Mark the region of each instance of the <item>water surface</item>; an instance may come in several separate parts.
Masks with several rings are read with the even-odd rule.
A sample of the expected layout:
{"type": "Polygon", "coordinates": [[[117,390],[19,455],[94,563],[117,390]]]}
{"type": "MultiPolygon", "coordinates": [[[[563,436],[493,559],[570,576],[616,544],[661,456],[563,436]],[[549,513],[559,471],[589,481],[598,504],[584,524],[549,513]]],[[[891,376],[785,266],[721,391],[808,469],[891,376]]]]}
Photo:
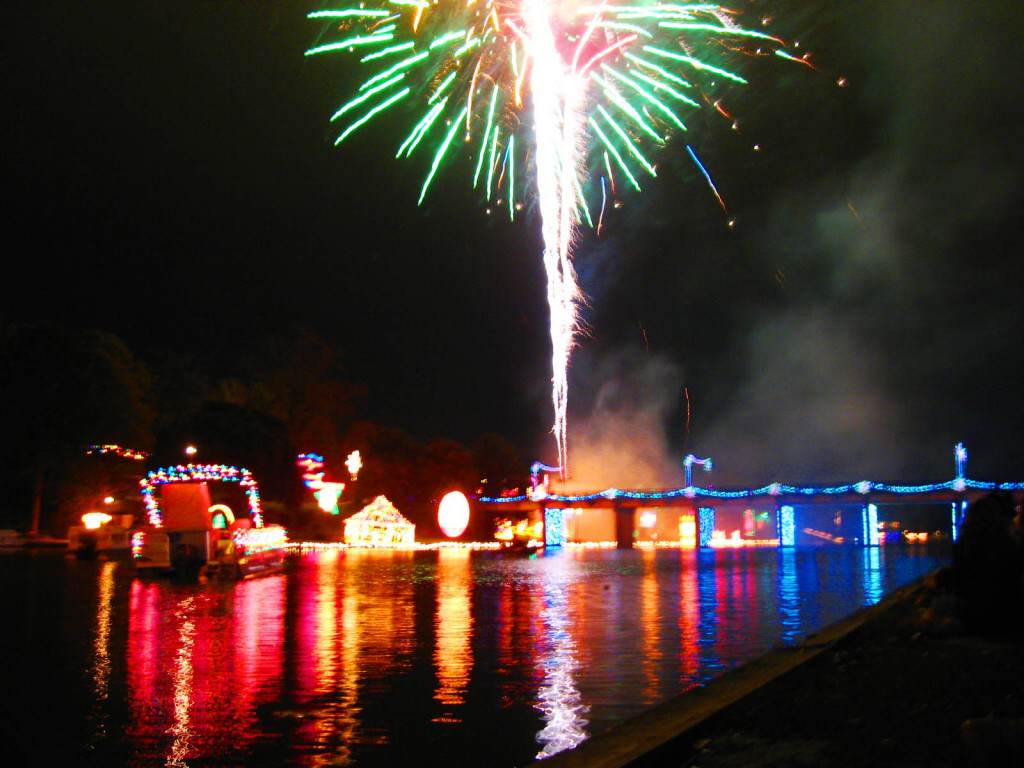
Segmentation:
{"type": "Polygon", "coordinates": [[[84,562],[49,553],[0,555],[0,584],[4,598],[2,725],[5,752],[21,761],[44,758],[111,765],[385,765],[453,760],[464,765],[513,766],[556,752],[778,645],[795,641],[946,562],[946,551],[932,546],[777,550],[573,550],[529,558],[482,552],[322,552],[293,557],[286,572],[239,583],[186,584],[136,577],[128,561],[84,562]]]}

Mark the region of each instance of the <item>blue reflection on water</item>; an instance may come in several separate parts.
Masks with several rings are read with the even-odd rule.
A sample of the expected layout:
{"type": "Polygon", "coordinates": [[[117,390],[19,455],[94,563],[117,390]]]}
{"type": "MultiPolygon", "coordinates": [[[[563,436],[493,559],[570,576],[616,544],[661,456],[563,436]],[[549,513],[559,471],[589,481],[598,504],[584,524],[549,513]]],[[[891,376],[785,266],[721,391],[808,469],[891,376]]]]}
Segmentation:
{"type": "Polygon", "coordinates": [[[797,576],[797,552],[793,549],[788,547],[779,551],[778,556],[779,565],[778,590],[778,611],[782,642],[787,645],[793,644],[801,636],[800,603],[799,584],[797,576]]]}
{"type": "Polygon", "coordinates": [[[883,596],[883,576],[881,568],[881,560],[883,555],[879,546],[870,546],[862,549],[863,559],[863,580],[864,600],[866,605],[873,605],[879,602],[883,596]]]}

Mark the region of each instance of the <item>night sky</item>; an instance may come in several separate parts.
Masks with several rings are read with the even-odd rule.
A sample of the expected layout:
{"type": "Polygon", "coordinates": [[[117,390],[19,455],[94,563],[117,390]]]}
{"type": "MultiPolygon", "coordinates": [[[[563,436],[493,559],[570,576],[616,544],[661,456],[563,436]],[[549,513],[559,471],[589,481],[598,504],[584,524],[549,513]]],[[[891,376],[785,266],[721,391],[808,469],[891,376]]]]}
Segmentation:
{"type": "MultiPolygon", "coordinates": [[[[584,232],[576,252],[589,325],[571,373],[570,448],[582,463],[614,464],[638,482],[681,482],[667,470],[687,449],[715,457],[717,481],[947,480],[957,439],[971,449],[970,475],[983,479],[1024,479],[1021,392],[1024,285],[1021,279],[1022,144],[1020,2],[806,1],[756,4],[775,17],[774,30],[813,52],[818,72],[779,60],[751,62],[749,88],[729,94],[741,131],[712,113],[694,121],[689,137],[716,178],[731,211],[725,216],[675,140],[659,160],[659,178],[609,216],[602,238],[584,232]],[[692,402],[691,428],[685,431],[684,385],[692,402]]],[[[308,327],[342,348],[347,375],[368,385],[367,416],[417,433],[468,440],[488,430],[511,437],[528,457],[551,459],[547,318],[537,215],[529,210],[515,223],[491,214],[471,192],[465,160],[439,177],[424,208],[416,208],[422,165],[404,167],[392,157],[409,124],[395,113],[335,149],[329,117],[355,76],[346,58],[303,59],[318,27],[304,18],[316,1],[197,0],[84,3],[19,3],[4,12],[2,159],[6,253],[0,316],[13,321],[45,320],[117,332],[147,361],[178,348],[194,350],[213,375],[233,375],[240,355],[269,333],[308,327]]]]}

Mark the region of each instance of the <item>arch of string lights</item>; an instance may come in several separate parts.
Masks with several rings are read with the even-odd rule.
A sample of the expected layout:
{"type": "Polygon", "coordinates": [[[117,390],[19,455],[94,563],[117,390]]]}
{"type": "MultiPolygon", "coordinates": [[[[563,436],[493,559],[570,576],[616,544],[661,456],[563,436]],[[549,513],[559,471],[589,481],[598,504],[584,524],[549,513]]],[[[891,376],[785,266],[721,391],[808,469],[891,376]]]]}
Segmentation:
{"type": "Polygon", "coordinates": [[[199,464],[190,464],[161,468],[150,472],[140,480],[140,490],[147,513],[150,524],[157,528],[162,527],[163,521],[156,490],[158,486],[173,483],[184,483],[214,481],[238,483],[247,496],[251,520],[256,528],[263,528],[262,509],[257,482],[248,469],[227,465],[199,464]]]}

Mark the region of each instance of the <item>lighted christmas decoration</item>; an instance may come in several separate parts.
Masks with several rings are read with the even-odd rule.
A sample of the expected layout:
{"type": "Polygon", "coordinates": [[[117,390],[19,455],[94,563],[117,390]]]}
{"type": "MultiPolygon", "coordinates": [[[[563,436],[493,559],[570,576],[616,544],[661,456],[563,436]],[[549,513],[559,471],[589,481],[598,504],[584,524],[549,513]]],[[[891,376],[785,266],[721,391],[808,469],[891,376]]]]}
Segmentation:
{"type": "Polygon", "coordinates": [[[282,548],[287,545],[287,536],[285,528],[274,525],[263,528],[237,529],[231,535],[240,555],[245,556],[282,548]]]}
{"type": "Polygon", "coordinates": [[[347,544],[355,546],[386,547],[400,547],[414,545],[415,525],[409,522],[391,503],[385,496],[378,496],[374,501],[355,514],[345,520],[344,540],[347,544]]]}
{"type": "Polygon", "coordinates": [[[211,524],[213,528],[220,529],[228,529],[235,521],[235,517],[232,510],[227,505],[221,504],[214,504],[209,507],[208,512],[211,517],[211,524]]]}
{"type": "Polygon", "coordinates": [[[142,558],[145,546],[146,534],[144,531],[137,531],[132,534],[131,543],[131,551],[133,559],[137,560],[142,558]]]}
{"type": "Polygon", "coordinates": [[[795,545],[795,525],[794,508],[788,505],[784,505],[778,508],[777,517],[777,528],[780,546],[787,547],[795,545]]]}
{"type": "Polygon", "coordinates": [[[692,487],[692,468],[695,464],[699,466],[706,472],[710,472],[713,468],[713,463],[711,458],[701,458],[689,453],[683,460],[684,467],[686,487],[692,487]]]}
{"type": "Polygon", "coordinates": [[[219,482],[238,483],[247,496],[250,518],[254,527],[263,528],[262,510],[257,483],[248,469],[226,465],[202,464],[189,464],[163,468],[148,473],[140,482],[140,489],[150,525],[156,528],[162,527],[163,523],[157,491],[158,486],[173,483],[194,483],[212,481],[219,482]]]}
{"type": "Polygon", "coordinates": [[[878,513],[877,506],[873,504],[867,504],[862,509],[862,540],[865,545],[870,546],[877,546],[879,543],[878,528],[878,513]]]}
{"type": "Polygon", "coordinates": [[[339,515],[338,501],[345,487],[344,483],[324,481],[324,470],[325,464],[322,456],[314,453],[305,453],[298,456],[297,463],[303,471],[304,484],[313,491],[313,495],[322,511],[335,515],[339,515]]]}
{"type": "Polygon", "coordinates": [[[441,501],[438,508],[438,523],[445,535],[452,538],[458,537],[464,533],[469,522],[470,510],[469,503],[465,495],[458,491],[453,491],[446,494],[441,501]]]}
{"type": "Polygon", "coordinates": [[[561,473],[561,467],[547,465],[540,461],[536,461],[531,466],[531,488],[536,489],[542,484],[546,486],[546,477],[544,481],[541,480],[541,474],[552,473],[561,473]]]}
{"type": "Polygon", "coordinates": [[[360,452],[359,450],[354,450],[347,456],[345,464],[352,481],[356,481],[359,472],[363,465],[360,452]]]}
{"type": "MultiPolygon", "coordinates": [[[[642,491],[611,488],[592,493],[571,495],[544,493],[541,499],[570,506],[575,503],[614,499],[655,500],[679,498],[732,499],[751,499],[757,497],[793,496],[804,497],[878,493],[908,496],[933,493],[939,491],[992,490],[1015,491],[1024,490],[1024,482],[987,482],[958,477],[944,482],[918,485],[904,485],[867,481],[831,486],[800,486],[777,483],[772,483],[756,488],[732,490],[722,490],[692,486],[660,491],[642,491]]],[[[523,494],[516,496],[480,497],[480,502],[500,504],[537,500],[535,496],[523,494]]]]}
{"type": "Polygon", "coordinates": [[[84,526],[87,530],[95,530],[108,523],[113,519],[111,515],[105,513],[93,511],[82,515],[81,519],[84,526]]]}
{"type": "Polygon", "coordinates": [[[716,514],[714,508],[703,507],[698,509],[698,541],[700,548],[709,547],[714,533],[716,514]]]}
{"type": "Polygon", "coordinates": [[[149,457],[148,453],[143,451],[127,448],[114,444],[95,444],[87,447],[86,455],[111,455],[135,461],[143,461],[149,457]]]}
{"type": "Polygon", "coordinates": [[[531,520],[523,518],[516,521],[505,519],[496,520],[496,530],[494,536],[497,541],[508,543],[516,542],[525,543],[529,546],[538,544],[544,538],[544,524],[542,520],[531,520]]]}
{"type": "Polygon", "coordinates": [[[696,547],[697,543],[697,523],[694,514],[690,513],[683,513],[680,515],[679,528],[679,538],[680,546],[687,549],[692,549],[696,547]]]}
{"type": "Polygon", "coordinates": [[[546,508],[544,515],[544,542],[546,547],[562,547],[565,543],[565,510],[558,508],[546,508]]]}

